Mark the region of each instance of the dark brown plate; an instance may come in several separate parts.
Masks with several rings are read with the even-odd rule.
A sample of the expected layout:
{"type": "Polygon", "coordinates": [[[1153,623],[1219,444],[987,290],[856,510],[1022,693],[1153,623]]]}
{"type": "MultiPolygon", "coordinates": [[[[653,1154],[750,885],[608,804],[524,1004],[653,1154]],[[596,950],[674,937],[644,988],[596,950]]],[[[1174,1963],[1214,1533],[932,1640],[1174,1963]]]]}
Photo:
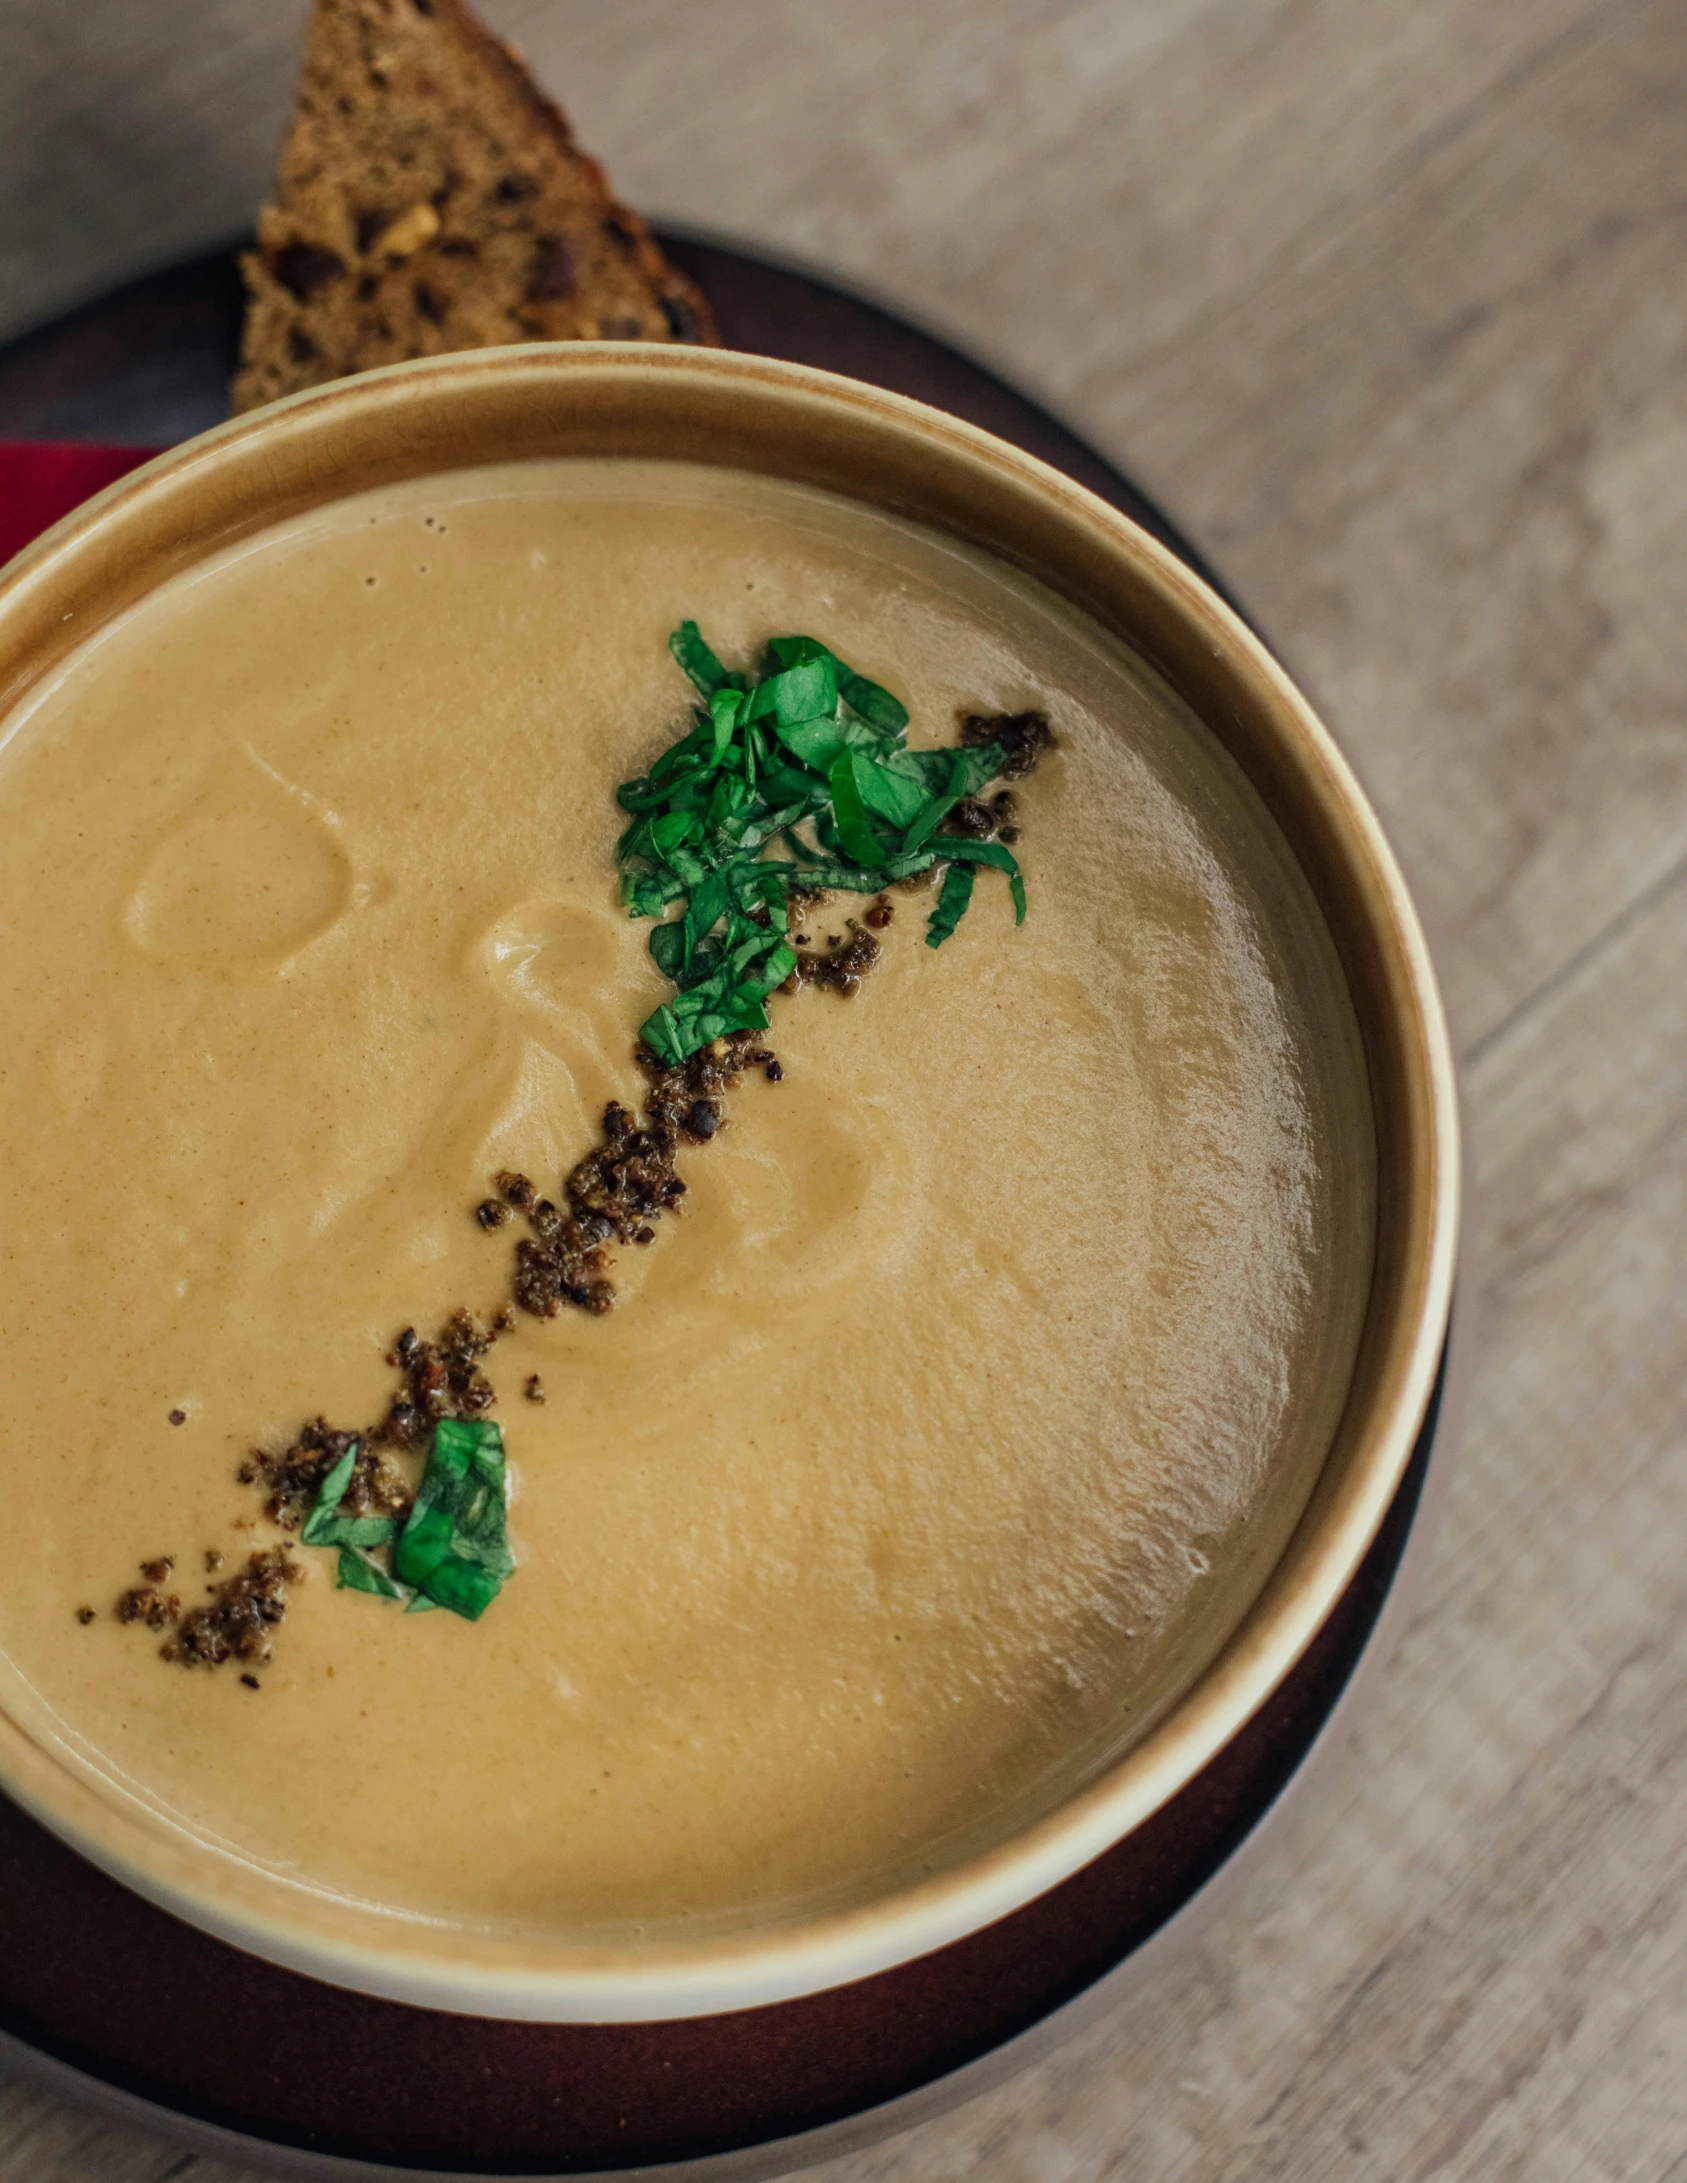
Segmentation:
{"type": "MultiPolygon", "coordinates": [[[[267,1965],[175,1921],[97,1872],[0,1800],[0,2030],[6,2054],[74,2070],[86,2087],[148,2103],[156,2124],[231,2132],[219,2149],[261,2164],[286,2149],[381,2167],[475,2175],[558,2176],[712,2158],[764,2172],[782,2165],[781,2144],[887,2110],[979,2063],[1115,1973],[1194,1903],[1260,1825],[1302,1766],[1371,1643],[1418,1513],[1442,1409],[1439,1386],[1403,1485],[1357,1577],[1296,1670],[1235,1740],[1180,1795],[1098,1862],[1010,1918],[916,1963],[810,1999],[718,2017],[658,2025],[554,2026],[463,2018],[366,1998],[267,1965]]],[[[238,286],[226,255],[155,276],[0,351],[0,437],[79,438],[161,445],[219,421],[238,322],[238,286]]],[[[941,406],[1044,458],[1122,508],[1215,583],[1200,557],[1135,486],[1037,405],[940,340],[812,275],[698,237],[667,234],[667,248],[708,294],[731,346],[831,368],[941,406]]],[[[791,2163],[836,2148],[825,2135],[787,2151],[791,2163]]]]}

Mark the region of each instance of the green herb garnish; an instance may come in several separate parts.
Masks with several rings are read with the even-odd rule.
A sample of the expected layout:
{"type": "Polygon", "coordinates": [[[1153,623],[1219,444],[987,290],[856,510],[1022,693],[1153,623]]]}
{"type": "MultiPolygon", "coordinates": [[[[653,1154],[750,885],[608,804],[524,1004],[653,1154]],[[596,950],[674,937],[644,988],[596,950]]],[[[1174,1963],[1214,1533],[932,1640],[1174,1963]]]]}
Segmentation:
{"type": "Polygon", "coordinates": [[[515,1567],[505,1536],[507,1483],[501,1430],[494,1422],[445,1419],[436,1424],[434,1439],[419,1491],[394,1553],[395,1575],[433,1602],[475,1621],[491,1602],[515,1567]]]}
{"type": "Polygon", "coordinates": [[[355,1442],[326,1474],[300,1536],[303,1544],[337,1550],[337,1585],[404,1603],[410,1612],[443,1605],[472,1621],[479,1618],[514,1568],[504,1527],[507,1489],[501,1430],[494,1422],[447,1420],[438,1423],[417,1497],[401,1529],[397,1516],[358,1516],[339,1513],[360,1451],[355,1442]],[[392,1573],[371,1557],[370,1548],[391,1547],[392,1573]]]}
{"type": "Polygon", "coordinates": [[[624,900],[632,916],[659,918],[649,942],[652,959],[680,993],[648,1018],[641,1035],[659,1061],[672,1067],[726,1032],[767,1029],[767,998],[796,964],[788,936],[787,897],[793,889],[872,892],[943,863],[949,867],[925,937],[935,948],[951,935],[970,902],[976,864],[990,865],[1008,874],[1017,922],[1025,918],[1024,886],[1017,862],[1005,847],[936,834],[948,812],[1002,771],[1008,753],[1000,742],[915,752],[903,747],[909,714],[892,694],[854,671],[818,640],[802,635],[772,639],[758,675],[727,670],[689,620],[669,640],[674,656],[702,697],[689,731],[664,752],[647,775],[620,784],[617,798],[632,819],[618,846],[624,900]],[[684,901],[683,916],[668,918],[669,905],[684,901]]]}

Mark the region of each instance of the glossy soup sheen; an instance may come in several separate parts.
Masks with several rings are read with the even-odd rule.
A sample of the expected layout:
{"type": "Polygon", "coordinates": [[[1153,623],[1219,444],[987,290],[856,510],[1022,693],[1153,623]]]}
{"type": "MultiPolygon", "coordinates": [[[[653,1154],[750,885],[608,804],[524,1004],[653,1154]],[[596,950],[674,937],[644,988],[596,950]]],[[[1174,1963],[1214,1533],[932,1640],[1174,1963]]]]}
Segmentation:
{"type": "Polygon", "coordinates": [[[1301,1509],[1343,1400],[1368,1282],[1373,1194],[1363,1068],[1341,976],[1305,884],[1237,769],[1154,673],[1024,577],[916,527],[816,491],[686,466],[584,460],[466,471],[340,502],[204,563],[89,644],[7,724],[0,756],[0,984],[12,1035],[0,1075],[0,1330],[7,1366],[0,1696],[93,1777],[237,1858],[406,1916],[589,1937],[716,1931],[857,1902],[948,1864],[1057,1800],[1163,1711],[1238,1619],[1301,1509]],[[852,1001],[818,990],[773,1002],[782,1084],[746,1078],[714,1143],[685,1153],[686,1213],[617,1258],[614,1314],[528,1321],[491,1356],[512,1468],[516,1575],[478,1626],[334,1590],[331,1556],[313,1551],[260,1686],[161,1662],[157,1637],[110,1615],[141,1559],[170,1553],[190,1602],[207,1547],[236,1557],[273,1536],[236,1467],[316,1414],[357,1426],[385,1410],[395,1332],[503,1299],[515,1229],[484,1234],[471,1213],[504,1165],[555,1191],[611,1098],[635,1096],[634,1030],[665,989],[614,892],[615,789],[681,729],[690,698],[665,639],[689,615],[734,664],[779,632],[810,631],[907,701],[915,744],[954,740],[957,710],[1046,709],[1059,746],[1021,793],[1030,918],[1015,929],[1004,880],[981,872],[970,916],[941,952],[921,944],[928,896],[898,896],[881,963],[852,1001]]]}

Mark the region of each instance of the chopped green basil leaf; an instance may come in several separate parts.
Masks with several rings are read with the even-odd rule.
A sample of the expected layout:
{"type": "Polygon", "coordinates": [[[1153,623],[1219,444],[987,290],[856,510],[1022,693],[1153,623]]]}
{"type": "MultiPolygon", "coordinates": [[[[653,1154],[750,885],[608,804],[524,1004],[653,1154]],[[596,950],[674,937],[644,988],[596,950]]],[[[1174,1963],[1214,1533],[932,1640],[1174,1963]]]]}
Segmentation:
{"type": "Polygon", "coordinates": [[[712,758],[718,764],[731,744],[734,729],[744,702],[741,693],[735,689],[723,687],[713,692],[710,698],[711,721],[713,732],[712,758]]]}
{"type": "Polygon", "coordinates": [[[934,948],[939,947],[954,931],[969,905],[974,887],[975,873],[970,865],[951,864],[945,874],[937,903],[928,920],[925,944],[934,948]]]}
{"type": "Polygon", "coordinates": [[[941,844],[942,854],[959,862],[989,865],[1010,875],[1010,890],[1016,909],[1016,923],[1023,923],[1027,911],[1022,876],[1017,861],[1008,849],[994,842],[946,838],[941,844]]]}
{"type": "Polygon", "coordinates": [[[838,664],[829,653],[823,653],[795,664],[762,683],[755,696],[764,700],[762,709],[772,711],[780,728],[813,719],[833,716],[838,703],[838,664]]]}
{"type": "Polygon", "coordinates": [[[834,761],[830,771],[833,810],[840,844],[853,859],[865,868],[882,866],[885,852],[869,822],[859,783],[858,760],[853,752],[845,749],[834,761]]]}
{"type": "Polygon", "coordinates": [[[840,665],[828,648],[815,638],[803,634],[770,639],[767,648],[768,655],[775,663],[774,671],[781,671],[823,658],[832,660],[835,671],[840,665]]]}
{"type": "Polygon", "coordinates": [[[352,1475],[358,1450],[355,1442],[330,1469],[321,1482],[315,1502],[301,1532],[302,1543],[309,1546],[332,1543],[325,1535],[336,1514],[352,1475]]]}
{"type": "Polygon", "coordinates": [[[893,695],[865,677],[846,669],[840,677],[839,690],[844,702],[861,718],[886,735],[900,735],[910,723],[907,709],[893,695]]]}
{"type": "Polygon", "coordinates": [[[778,722],[776,731],[785,747],[805,765],[819,772],[827,771],[839,753],[850,744],[850,723],[828,716],[805,719],[790,723],[778,722]]]}
{"type": "Polygon", "coordinates": [[[336,1587],[357,1590],[393,1601],[409,1598],[408,1590],[400,1586],[377,1564],[348,1545],[341,1545],[338,1552],[336,1587]]]}
{"type": "Polygon", "coordinates": [[[730,676],[702,637],[696,623],[688,620],[682,623],[669,640],[675,659],[706,699],[717,690],[739,679],[730,676]]]}
{"type": "Polygon", "coordinates": [[[904,853],[910,853],[920,848],[950,811],[967,792],[966,783],[968,773],[965,764],[967,753],[958,749],[952,754],[948,781],[943,791],[924,804],[909,824],[903,842],[904,853]]]}
{"type": "Polygon", "coordinates": [[[444,1419],[438,1423],[417,1498],[395,1549],[395,1575],[436,1602],[473,1621],[491,1603],[514,1568],[506,1533],[506,1475],[501,1429],[489,1421],[444,1419]]]}
{"type": "Polygon", "coordinates": [[[681,929],[682,938],[681,983],[687,982],[698,944],[726,912],[730,894],[730,883],[724,870],[709,875],[691,894],[681,929]]]}
{"type": "Polygon", "coordinates": [[[663,974],[677,984],[683,974],[685,946],[684,920],[657,923],[652,929],[648,944],[650,954],[663,974]]]}
{"type": "Polygon", "coordinates": [[[861,797],[868,810],[887,821],[899,833],[908,828],[928,801],[922,782],[897,764],[898,753],[887,759],[878,759],[857,754],[855,774],[861,797]]]}

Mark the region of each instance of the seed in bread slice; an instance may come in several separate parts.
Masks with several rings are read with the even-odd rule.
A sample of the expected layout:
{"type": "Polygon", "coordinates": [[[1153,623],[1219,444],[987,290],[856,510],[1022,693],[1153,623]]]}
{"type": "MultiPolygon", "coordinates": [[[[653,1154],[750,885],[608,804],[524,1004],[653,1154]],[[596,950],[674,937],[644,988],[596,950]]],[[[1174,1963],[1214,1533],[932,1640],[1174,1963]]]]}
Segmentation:
{"type": "Polygon", "coordinates": [[[275,202],[260,213],[257,249],[242,260],[249,302],[233,399],[237,411],[376,365],[444,352],[520,341],[598,338],[716,343],[706,302],[661,253],[641,219],[613,197],[600,166],[577,148],[567,121],[513,54],[458,0],[313,0],[296,114],[281,157],[275,202]]]}

